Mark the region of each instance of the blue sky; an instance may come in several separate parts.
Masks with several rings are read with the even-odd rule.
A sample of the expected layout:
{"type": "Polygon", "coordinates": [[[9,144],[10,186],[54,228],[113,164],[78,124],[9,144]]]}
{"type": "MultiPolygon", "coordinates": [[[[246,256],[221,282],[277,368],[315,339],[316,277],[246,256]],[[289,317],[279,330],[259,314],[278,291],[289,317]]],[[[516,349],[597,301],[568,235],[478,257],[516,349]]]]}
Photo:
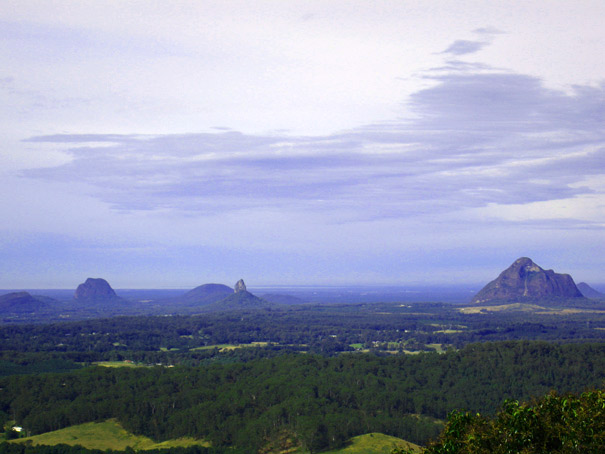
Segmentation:
{"type": "Polygon", "coordinates": [[[529,256],[542,267],[572,274],[576,282],[605,283],[605,32],[602,26],[605,4],[601,1],[553,2],[471,1],[218,1],[194,2],[88,2],[4,1],[0,6],[0,190],[0,288],[74,288],[88,277],[104,277],[116,288],[187,288],[209,282],[231,283],[243,277],[249,285],[290,284],[483,284],[521,256],[529,256]]]}

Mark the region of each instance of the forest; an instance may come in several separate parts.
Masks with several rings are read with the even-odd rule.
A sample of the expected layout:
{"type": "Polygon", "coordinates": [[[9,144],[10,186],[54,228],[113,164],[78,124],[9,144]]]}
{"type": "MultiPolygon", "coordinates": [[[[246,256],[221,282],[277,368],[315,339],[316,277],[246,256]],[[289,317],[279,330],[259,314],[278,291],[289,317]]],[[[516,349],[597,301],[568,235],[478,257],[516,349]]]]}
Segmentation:
{"type": "MultiPolygon", "coordinates": [[[[43,352],[88,354],[92,361],[121,359],[142,360],[147,356],[148,363],[198,361],[207,357],[209,347],[227,344],[236,345],[262,343],[268,351],[304,351],[326,355],[338,354],[359,349],[380,352],[424,351],[450,347],[460,348],[467,344],[477,342],[515,340],[541,340],[561,342],[605,341],[605,313],[598,311],[571,311],[560,313],[505,312],[485,313],[463,313],[455,305],[439,303],[375,303],[367,304],[302,306],[279,309],[223,312],[189,316],[130,316],[39,324],[22,324],[0,325],[0,344],[3,351],[26,353],[43,352]]],[[[80,355],[80,361],[85,362],[86,355],[80,355]]]]}
{"type": "Polygon", "coordinates": [[[275,357],[230,363],[213,362],[203,367],[190,366],[121,368],[87,367],[77,371],[35,375],[11,375],[0,380],[0,414],[4,420],[14,420],[32,434],[47,432],[83,422],[117,418],[124,427],[136,434],[143,434],[157,440],[189,436],[207,439],[216,447],[234,446],[254,453],[282,432],[293,434],[305,449],[312,452],[342,446],[351,436],[371,432],[380,432],[422,444],[437,437],[449,412],[459,408],[492,416],[506,399],[528,399],[546,394],[553,389],[575,392],[602,385],[605,375],[605,344],[582,343],[560,345],[542,342],[517,341],[471,344],[458,351],[380,357],[372,354],[347,354],[330,357],[310,354],[283,354],[275,357]]]}
{"type": "MultiPolygon", "coordinates": [[[[309,305],[188,315],[130,316],[31,324],[15,323],[0,326],[0,422],[5,428],[17,424],[30,436],[88,422],[116,419],[127,431],[161,441],[187,436],[208,441],[211,447],[178,448],[182,453],[263,452],[288,437],[304,452],[316,452],[343,447],[352,437],[377,431],[426,446],[448,433],[454,411],[481,414],[482,427],[501,412],[501,406],[510,400],[525,401],[548,395],[551,391],[580,393],[603,386],[605,375],[605,315],[597,310],[466,312],[456,305],[441,303],[360,303],[309,305]]],[[[0,453],[21,453],[22,446],[2,444],[0,453]]],[[[52,452],[52,447],[29,448],[28,454],[52,452]]]]}

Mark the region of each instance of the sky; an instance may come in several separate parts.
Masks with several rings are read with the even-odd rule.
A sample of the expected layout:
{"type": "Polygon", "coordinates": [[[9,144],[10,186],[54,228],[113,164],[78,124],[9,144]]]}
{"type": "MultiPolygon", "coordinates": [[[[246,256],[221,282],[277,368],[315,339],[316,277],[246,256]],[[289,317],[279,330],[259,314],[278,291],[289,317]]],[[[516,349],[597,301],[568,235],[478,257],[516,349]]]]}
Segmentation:
{"type": "Polygon", "coordinates": [[[386,1],[329,0],[189,1],[1,1],[0,6],[0,248],[0,288],[74,288],[88,277],[105,277],[114,288],[191,288],[211,281],[230,285],[243,277],[248,285],[426,285],[485,284],[523,255],[544,268],[571,274],[576,282],[605,284],[605,3],[601,1],[408,0],[386,1]]]}

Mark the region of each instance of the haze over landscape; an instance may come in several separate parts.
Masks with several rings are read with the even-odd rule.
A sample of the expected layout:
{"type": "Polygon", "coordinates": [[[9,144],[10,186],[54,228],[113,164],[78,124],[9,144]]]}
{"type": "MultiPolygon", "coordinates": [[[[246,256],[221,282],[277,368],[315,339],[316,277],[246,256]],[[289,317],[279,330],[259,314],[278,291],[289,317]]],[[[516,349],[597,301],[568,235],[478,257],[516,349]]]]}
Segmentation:
{"type": "Polygon", "coordinates": [[[208,282],[231,283],[244,276],[249,286],[311,284],[451,285],[488,283],[518,257],[530,257],[537,263],[593,285],[605,284],[605,45],[603,1],[509,2],[439,1],[138,2],[54,2],[6,0],[0,4],[0,190],[0,288],[74,288],[90,276],[106,278],[114,288],[191,288],[208,282]]]}

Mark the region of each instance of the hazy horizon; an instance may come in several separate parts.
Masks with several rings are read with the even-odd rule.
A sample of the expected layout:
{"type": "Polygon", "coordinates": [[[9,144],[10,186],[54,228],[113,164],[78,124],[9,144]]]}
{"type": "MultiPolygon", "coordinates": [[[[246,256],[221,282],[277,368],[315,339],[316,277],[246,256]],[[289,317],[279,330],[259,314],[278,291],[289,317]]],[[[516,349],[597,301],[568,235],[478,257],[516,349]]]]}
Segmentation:
{"type": "Polygon", "coordinates": [[[0,6],[0,56],[5,64],[0,73],[0,205],[0,288],[74,288],[88,277],[103,277],[115,288],[187,288],[209,282],[231,283],[242,277],[252,285],[463,285],[489,282],[519,257],[526,256],[542,267],[597,286],[605,281],[605,40],[605,2],[421,1],[222,1],[152,3],[145,2],[5,1],[0,6]]]}
{"type": "MultiPolygon", "coordinates": [[[[375,290],[407,292],[438,291],[478,291],[489,282],[480,282],[454,283],[446,284],[442,283],[404,284],[395,283],[389,284],[356,283],[326,284],[266,284],[246,285],[249,291],[264,292],[275,290],[295,290],[307,291],[324,289],[329,290],[349,289],[357,291],[366,290],[375,290]]],[[[185,292],[206,284],[219,284],[234,287],[233,283],[213,281],[208,281],[181,287],[112,287],[116,292],[125,291],[181,291],[185,292]]],[[[45,290],[67,292],[74,292],[78,285],[82,284],[85,280],[72,287],[50,287],[46,288],[38,287],[0,288],[0,292],[29,291],[41,291],[45,290]]],[[[574,281],[576,285],[582,282],[599,291],[605,292],[605,282],[574,281]]]]}

